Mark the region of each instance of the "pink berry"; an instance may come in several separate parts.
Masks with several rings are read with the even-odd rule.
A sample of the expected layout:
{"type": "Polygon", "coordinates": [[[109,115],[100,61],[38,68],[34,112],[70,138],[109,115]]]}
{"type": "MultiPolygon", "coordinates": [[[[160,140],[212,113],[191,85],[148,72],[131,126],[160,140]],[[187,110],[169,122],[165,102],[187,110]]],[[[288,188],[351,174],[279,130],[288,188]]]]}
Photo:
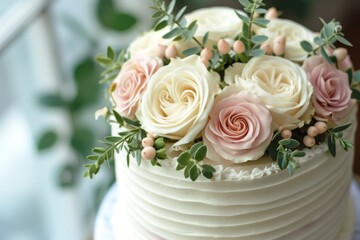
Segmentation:
{"type": "Polygon", "coordinates": [[[221,39],[218,41],[217,48],[218,46],[218,50],[220,54],[225,54],[229,53],[230,49],[231,48],[229,43],[225,40],[224,39],[221,39]]]}
{"type": "Polygon", "coordinates": [[[148,132],[147,135],[147,137],[154,139],[156,136],[154,135],[157,135],[151,132],[148,132]]]}
{"type": "Polygon", "coordinates": [[[202,58],[201,56],[201,60],[203,64],[204,64],[207,69],[209,65],[209,59],[205,58],[202,58]]]}
{"type": "Polygon", "coordinates": [[[150,160],[154,159],[156,155],[156,151],[154,147],[145,147],[141,152],[142,158],[145,160],[150,160]]]}
{"type": "Polygon", "coordinates": [[[314,126],[310,126],[307,131],[307,135],[309,135],[311,137],[316,137],[318,134],[319,133],[317,128],[314,126]]]}
{"type": "Polygon", "coordinates": [[[213,55],[212,51],[208,48],[204,48],[201,52],[200,54],[201,58],[205,60],[209,60],[212,59],[213,55]]]}
{"type": "Polygon", "coordinates": [[[142,145],[144,148],[147,147],[152,147],[154,143],[154,139],[150,137],[145,137],[147,138],[142,139],[142,145]]]}
{"type": "Polygon", "coordinates": [[[274,19],[278,17],[278,13],[276,8],[272,7],[271,8],[270,7],[265,15],[265,19],[272,20],[270,19],[274,19]]]}
{"type": "Polygon", "coordinates": [[[315,138],[308,135],[306,135],[303,140],[304,145],[308,147],[313,147],[315,144],[316,143],[315,138]]]}
{"type": "Polygon", "coordinates": [[[317,128],[319,134],[325,133],[327,130],[327,124],[324,122],[318,121],[320,122],[316,122],[314,126],[317,128]]]}
{"type": "Polygon", "coordinates": [[[245,48],[244,43],[242,41],[238,40],[236,41],[235,41],[233,45],[233,50],[234,48],[235,53],[240,54],[244,52],[245,48]]]}
{"type": "Polygon", "coordinates": [[[165,52],[167,47],[166,45],[158,44],[158,46],[156,50],[156,56],[162,59],[165,57],[165,52]]]}
{"type": "Polygon", "coordinates": [[[174,58],[178,56],[178,52],[177,48],[173,45],[171,45],[167,47],[165,51],[165,54],[166,58],[170,59],[173,58],[174,58]]]}
{"type": "Polygon", "coordinates": [[[286,40],[285,36],[281,35],[279,36],[278,36],[274,39],[273,44],[273,53],[278,56],[280,56],[284,54],[285,50],[286,40]]]}
{"type": "Polygon", "coordinates": [[[273,51],[271,45],[268,43],[263,43],[260,48],[264,51],[266,55],[272,55],[273,51]]]}
{"type": "Polygon", "coordinates": [[[292,132],[290,130],[286,129],[282,130],[281,134],[282,138],[286,139],[290,139],[292,136],[292,132]]]}
{"type": "Polygon", "coordinates": [[[344,61],[344,60],[348,54],[348,53],[347,49],[341,47],[336,49],[333,52],[333,56],[335,56],[338,62],[340,62],[344,61]]]}

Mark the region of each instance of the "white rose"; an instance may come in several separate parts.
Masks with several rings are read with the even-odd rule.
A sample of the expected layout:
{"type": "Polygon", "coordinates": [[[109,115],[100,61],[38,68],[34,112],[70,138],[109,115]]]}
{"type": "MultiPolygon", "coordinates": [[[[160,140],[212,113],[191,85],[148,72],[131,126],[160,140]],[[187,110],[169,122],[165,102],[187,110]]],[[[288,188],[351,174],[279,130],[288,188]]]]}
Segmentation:
{"type": "MultiPolygon", "coordinates": [[[[309,81],[306,73],[300,66],[284,58],[272,56],[263,56],[251,59],[244,67],[241,74],[230,70],[234,79],[233,83],[238,84],[245,90],[259,97],[271,112],[274,122],[279,129],[287,128],[292,129],[302,126],[306,122],[310,120],[313,112],[313,108],[310,101],[313,92],[313,88],[309,81]]],[[[232,78],[230,73],[226,78],[232,78]]]]}
{"type": "Polygon", "coordinates": [[[280,19],[276,18],[271,20],[267,26],[267,28],[260,28],[257,30],[257,34],[265,35],[270,38],[266,41],[271,44],[276,37],[281,35],[285,36],[286,40],[285,51],[284,57],[292,61],[297,61],[302,62],[307,58],[308,54],[307,52],[303,50],[300,44],[301,41],[305,40],[313,44],[313,40],[316,35],[315,33],[303,26],[297,23],[290,20],[284,19],[280,19]]]}
{"type": "MultiPolygon", "coordinates": [[[[188,24],[196,20],[198,27],[194,36],[196,38],[201,42],[206,32],[209,32],[207,46],[211,47],[212,45],[216,44],[218,40],[223,38],[230,39],[234,39],[242,30],[242,21],[236,14],[234,9],[226,7],[211,7],[197,10],[185,15],[185,18],[188,24]]],[[[181,41],[175,43],[181,53],[185,49],[197,46],[193,41],[185,42],[181,41]]],[[[246,15],[244,12],[237,10],[239,13],[246,15]]]]}
{"type": "Polygon", "coordinates": [[[193,55],[183,59],[172,59],[169,65],[162,67],[151,77],[141,103],[141,112],[137,113],[144,129],[149,132],[153,132],[161,136],[176,140],[175,146],[185,144],[194,140],[203,129],[207,121],[209,113],[213,105],[215,96],[219,91],[219,75],[216,73],[210,73],[203,64],[198,55],[193,55]]]}
{"type": "Polygon", "coordinates": [[[129,46],[128,50],[131,56],[132,57],[148,55],[149,56],[157,56],[157,52],[158,48],[159,45],[163,45],[167,46],[171,44],[173,40],[169,39],[163,39],[162,36],[168,32],[170,28],[165,28],[158,31],[151,30],[147,32],[143,33],[143,35],[136,38],[129,46]]]}

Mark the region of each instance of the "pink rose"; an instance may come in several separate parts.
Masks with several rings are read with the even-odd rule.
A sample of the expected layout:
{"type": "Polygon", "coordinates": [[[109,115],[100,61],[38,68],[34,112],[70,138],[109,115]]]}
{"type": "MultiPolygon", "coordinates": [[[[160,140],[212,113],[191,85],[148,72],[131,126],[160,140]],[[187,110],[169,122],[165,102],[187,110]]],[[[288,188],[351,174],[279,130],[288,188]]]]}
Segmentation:
{"type": "Polygon", "coordinates": [[[355,103],[351,99],[351,91],[349,86],[347,74],[335,68],[335,66],[329,64],[320,56],[314,56],[309,58],[304,62],[303,67],[308,74],[311,82],[314,88],[314,92],[312,98],[312,102],[315,108],[316,115],[327,118],[331,117],[335,121],[342,119],[347,114],[350,109],[350,106],[355,103]]]}
{"type": "Polygon", "coordinates": [[[130,60],[123,64],[122,68],[118,75],[114,81],[116,84],[116,88],[113,92],[112,95],[116,105],[115,110],[121,115],[132,119],[135,117],[135,113],[138,107],[138,104],[146,88],[148,82],[150,78],[163,64],[161,59],[155,57],[145,56],[143,57],[137,57],[130,60]]]}
{"type": "Polygon", "coordinates": [[[219,162],[223,159],[238,163],[259,159],[264,153],[272,138],[272,118],[270,113],[266,107],[262,105],[259,99],[255,96],[243,91],[236,85],[233,85],[224,89],[217,97],[215,101],[214,106],[210,114],[210,119],[203,133],[203,140],[208,149],[208,158],[219,162]]]}

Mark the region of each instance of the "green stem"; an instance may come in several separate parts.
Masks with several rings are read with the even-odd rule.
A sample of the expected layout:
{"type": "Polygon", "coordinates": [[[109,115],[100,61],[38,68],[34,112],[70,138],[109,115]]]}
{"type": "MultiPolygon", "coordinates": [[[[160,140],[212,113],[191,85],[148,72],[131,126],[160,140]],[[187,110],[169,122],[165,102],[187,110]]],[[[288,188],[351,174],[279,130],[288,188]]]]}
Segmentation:
{"type": "Polygon", "coordinates": [[[325,45],[336,37],[336,33],[333,34],[333,35],[325,40],[325,42],[320,45],[315,49],[313,50],[313,54],[315,55],[317,51],[324,47],[325,45]]]}

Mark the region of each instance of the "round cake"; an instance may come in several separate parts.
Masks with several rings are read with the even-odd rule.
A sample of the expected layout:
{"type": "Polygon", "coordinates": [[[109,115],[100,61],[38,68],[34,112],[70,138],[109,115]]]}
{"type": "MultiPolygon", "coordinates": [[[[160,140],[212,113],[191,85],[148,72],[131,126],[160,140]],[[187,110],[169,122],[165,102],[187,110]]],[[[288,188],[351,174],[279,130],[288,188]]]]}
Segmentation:
{"type": "Polygon", "coordinates": [[[104,116],[112,125],[112,135],[104,138],[102,146],[93,149],[94,154],[87,157],[94,162],[87,165],[85,176],[93,177],[105,162],[115,159],[119,203],[115,210],[113,222],[118,239],[163,239],[168,240],[229,239],[267,240],[271,239],[338,240],[351,239],[354,226],[353,203],[349,193],[354,153],[353,146],[357,121],[356,117],[357,107],[355,99],[360,97],[360,72],[354,70],[347,49],[338,45],[352,46],[345,38],[340,23],[334,20],[323,23],[322,29],[316,33],[293,21],[279,18],[275,8],[265,9],[262,0],[239,0],[245,11],[224,7],[203,8],[187,14],[183,5],[176,14],[175,0],[167,4],[160,0],[155,0],[153,18],[157,20],[154,28],[135,39],[127,49],[118,53],[108,46],[106,55],[100,55],[96,58],[105,69],[101,82],[107,82],[109,105],[97,112],[97,116],[104,116]]]}
{"type": "MultiPolygon", "coordinates": [[[[244,167],[240,166],[227,166],[217,165],[213,181],[202,177],[195,182],[183,177],[182,173],[175,170],[175,160],[167,160],[163,163],[161,168],[155,168],[148,162],[143,162],[139,168],[133,158],[128,168],[126,162],[126,154],[120,152],[116,157],[116,173],[118,188],[118,202],[122,204],[123,210],[118,210],[116,219],[123,223],[128,221],[130,225],[126,230],[122,226],[116,227],[118,239],[123,239],[125,231],[128,239],[169,239],[173,240],[206,239],[290,239],[339,240],[352,239],[352,233],[354,229],[355,219],[351,212],[353,207],[349,193],[349,188],[352,178],[353,150],[346,152],[341,150],[335,158],[330,155],[325,144],[306,150],[306,157],[299,159],[301,167],[290,177],[286,171],[281,171],[276,163],[266,162],[252,164],[244,167]],[[345,226],[347,232],[342,231],[345,226]]],[[[354,139],[356,123],[345,133],[349,139],[354,139]]],[[[356,122],[356,113],[355,108],[351,114],[351,120],[356,122]]]]}

